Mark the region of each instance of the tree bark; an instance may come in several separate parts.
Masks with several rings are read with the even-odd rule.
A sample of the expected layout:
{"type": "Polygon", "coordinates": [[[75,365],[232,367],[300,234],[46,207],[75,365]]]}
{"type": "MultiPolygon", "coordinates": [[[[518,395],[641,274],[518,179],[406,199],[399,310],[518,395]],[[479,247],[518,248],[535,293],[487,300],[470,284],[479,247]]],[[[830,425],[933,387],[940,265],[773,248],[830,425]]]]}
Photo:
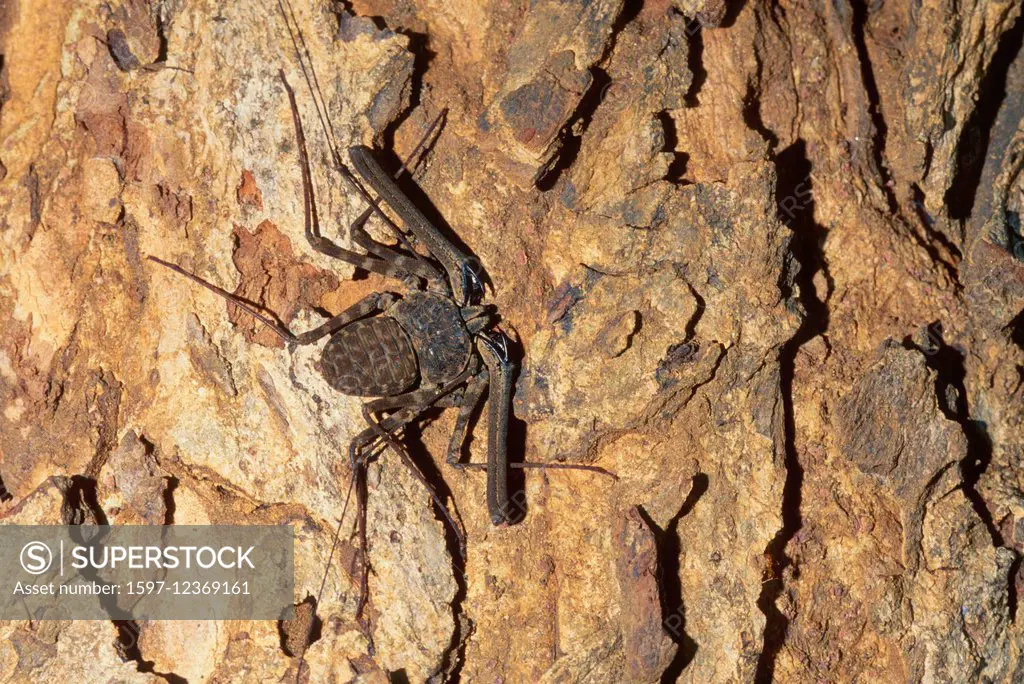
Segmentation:
{"type": "MultiPolygon", "coordinates": [[[[708,0],[549,2],[355,0],[349,6],[296,0],[287,18],[274,2],[13,0],[0,8],[0,475],[5,492],[0,517],[7,524],[69,523],[69,501],[93,491],[82,517],[114,524],[288,524],[296,527],[296,621],[0,623],[0,676],[11,682],[76,677],[92,681],[390,681],[622,682],[1022,681],[1024,637],[1017,601],[1024,581],[1024,242],[1020,226],[1024,157],[1024,22],[1018,0],[779,2],[708,0]],[[465,560],[421,484],[387,451],[370,466],[368,519],[370,580],[366,622],[356,620],[358,548],[350,504],[322,595],[317,594],[351,479],[347,444],[364,427],[360,398],[335,393],[317,370],[320,345],[289,349],[247,314],[144,257],[159,256],[274,312],[294,330],[309,330],[374,291],[407,292],[407,283],[364,272],[312,250],[304,235],[303,185],[292,115],[279,71],[297,92],[323,234],[349,248],[349,225],[366,207],[333,166],[352,144],[373,145],[393,170],[445,107],[444,126],[415,172],[414,200],[481,260],[504,327],[522,347],[510,441],[514,460],[595,464],[618,476],[559,470],[513,472],[522,520],[505,528],[490,525],[482,472],[452,470],[443,462],[456,411],[435,412],[400,437],[467,529],[465,560]],[[323,623],[311,644],[303,638],[315,615],[323,623]]],[[[486,410],[467,451],[474,462],[486,460],[486,410]]]]}

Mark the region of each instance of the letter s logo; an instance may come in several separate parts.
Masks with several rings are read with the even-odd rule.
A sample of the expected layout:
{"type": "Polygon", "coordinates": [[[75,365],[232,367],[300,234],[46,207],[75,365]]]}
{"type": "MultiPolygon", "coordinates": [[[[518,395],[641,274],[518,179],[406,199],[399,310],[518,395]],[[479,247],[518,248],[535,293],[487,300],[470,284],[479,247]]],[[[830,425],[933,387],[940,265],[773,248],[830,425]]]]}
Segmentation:
{"type": "Polygon", "coordinates": [[[22,566],[25,571],[33,575],[38,575],[47,571],[52,564],[52,553],[47,545],[41,542],[35,541],[26,544],[21,550],[20,561],[22,566]]]}

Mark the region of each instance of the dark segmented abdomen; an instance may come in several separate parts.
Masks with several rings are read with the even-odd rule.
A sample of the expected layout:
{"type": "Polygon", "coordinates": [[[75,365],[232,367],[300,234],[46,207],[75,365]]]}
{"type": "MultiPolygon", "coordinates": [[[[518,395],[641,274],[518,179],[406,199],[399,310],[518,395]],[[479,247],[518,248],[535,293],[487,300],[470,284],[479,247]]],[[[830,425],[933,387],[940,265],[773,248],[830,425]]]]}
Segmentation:
{"type": "Polygon", "coordinates": [[[414,385],[418,377],[416,357],[408,337],[396,321],[387,315],[355,321],[330,337],[323,350],[321,360],[322,373],[330,386],[344,394],[359,396],[390,396],[402,393],[414,385]]]}

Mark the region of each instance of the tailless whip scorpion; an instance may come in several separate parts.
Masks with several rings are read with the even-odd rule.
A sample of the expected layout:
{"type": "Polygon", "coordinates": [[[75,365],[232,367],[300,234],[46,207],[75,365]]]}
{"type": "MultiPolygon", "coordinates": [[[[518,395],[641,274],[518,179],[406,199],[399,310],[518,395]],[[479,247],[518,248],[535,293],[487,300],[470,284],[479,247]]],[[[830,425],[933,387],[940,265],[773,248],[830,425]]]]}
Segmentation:
{"type": "MultiPolygon", "coordinates": [[[[392,449],[426,489],[456,535],[464,557],[465,534],[395,434],[434,406],[459,408],[445,460],[456,469],[485,469],[488,514],[494,526],[508,524],[513,515],[507,480],[509,468],[564,468],[614,475],[596,465],[510,462],[506,445],[516,364],[507,335],[498,328],[496,306],[479,303],[484,294],[479,263],[446,237],[401,190],[395,180],[411,168],[404,163],[394,178],[383,169],[372,149],[358,144],[348,150],[357,178],[339,156],[315,72],[303,61],[310,58],[292,12],[279,4],[328,141],[336,169],[369,205],[350,227],[351,241],[366,253],[344,248],[321,235],[305,137],[294,92],[281,71],[279,76],[289,99],[296,137],[304,198],[305,236],[313,250],[366,270],[397,279],[417,287],[405,295],[376,291],[310,331],[296,333],[257,306],[161,258],[147,257],[211,290],[261,322],[291,346],[313,344],[325,338],[319,370],[332,389],[349,396],[375,397],[361,407],[368,427],[353,438],[349,450],[353,474],[324,575],[326,579],[352,490],[356,492],[360,566],[357,617],[361,615],[367,599],[368,571],[366,517],[366,466],[380,444],[392,449]],[[460,457],[472,415],[483,400],[487,402],[488,439],[486,464],[462,462],[460,457]],[[393,231],[400,244],[391,246],[370,236],[365,223],[375,214],[393,231]],[[401,221],[402,229],[379,206],[382,200],[401,221]],[[428,254],[422,254],[411,245],[410,234],[428,254]]],[[[438,116],[417,145],[411,158],[424,148],[445,117],[447,109],[438,116]]]]}

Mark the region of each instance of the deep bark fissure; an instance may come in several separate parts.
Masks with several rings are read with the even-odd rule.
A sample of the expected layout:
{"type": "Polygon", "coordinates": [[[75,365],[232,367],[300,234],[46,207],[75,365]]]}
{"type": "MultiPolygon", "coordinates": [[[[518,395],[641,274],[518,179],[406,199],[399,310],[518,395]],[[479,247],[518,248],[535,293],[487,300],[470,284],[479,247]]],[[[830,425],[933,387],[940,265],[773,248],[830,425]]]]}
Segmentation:
{"type": "Polygon", "coordinates": [[[781,505],[782,527],[764,550],[769,563],[761,593],[757,603],[766,618],[762,651],[757,664],[755,682],[764,683],[773,681],[776,658],[784,643],[790,620],[778,609],[776,602],[784,589],[784,571],[793,564],[786,552],[786,546],[802,527],[801,506],[804,471],[799,458],[796,435],[794,390],[796,359],[800,349],[805,343],[828,332],[829,312],[825,299],[819,297],[815,290],[814,277],[819,272],[829,279],[823,247],[825,229],[814,221],[813,187],[811,183],[811,163],[807,156],[806,143],[800,139],[774,157],[778,178],[776,197],[779,206],[784,207],[783,199],[797,195],[798,186],[807,186],[801,193],[804,203],[799,212],[784,218],[781,211],[778,219],[789,223],[792,233],[789,249],[793,259],[800,267],[793,280],[799,290],[799,301],[804,311],[803,321],[794,336],[781,347],[779,355],[781,400],[783,409],[784,461],[786,472],[781,505]]]}
{"type": "Polygon", "coordinates": [[[602,102],[604,93],[613,80],[602,67],[595,66],[590,69],[591,84],[581,98],[575,110],[561,129],[557,137],[557,151],[552,159],[540,170],[534,184],[542,193],[553,189],[564,172],[574,164],[582,147],[582,140],[598,108],[602,102]]]}
{"type": "Polygon", "coordinates": [[[966,454],[959,464],[963,492],[988,533],[994,548],[1008,548],[1015,554],[1010,566],[1008,581],[1008,604],[1011,623],[1016,619],[1018,601],[1016,583],[1016,577],[1022,558],[1019,552],[1007,545],[990,509],[978,487],[981,478],[992,462],[993,454],[993,443],[985,423],[971,417],[966,384],[967,373],[964,351],[948,344],[943,340],[941,323],[935,321],[927,327],[933,347],[926,349],[906,340],[904,346],[921,352],[928,367],[936,372],[935,390],[937,403],[946,418],[960,425],[967,442],[966,454]],[[951,406],[947,398],[952,393],[955,397],[951,406]]]}
{"type": "Polygon", "coordinates": [[[1002,35],[995,53],[978,87],[978,100],[962,131],[958,146],[953,177],[944,197],[951,219],[965,221],[971,217],[979,190],[985,161],[989,148],[991,132],[996,122],[999,110],[1007,95],[1006,86],[1010,67],[1017,58],[1024,41],[1024,13],[1016,19],[1013,26],[1002,35]]]}
{"type": "Polygon", "coordinates": [[[1009,324],[1008,329],[1011,341],[1024,351],[1024,309],[1022,309],[1009,324]]]}
{"type": "Polygon", "coordinates": [[[582,140],[598,108],[604,99],[605,91],[612,81],[608,73],[602,68],[615,48],[618,36],[639,14],[644,4],[643,0],[626,0],[612,26],[602,55],[590,69],[591,83],[589,87],[580,99],[574,111],[560,130],[557,137],[557,150],[552,158],[538,173],[534,182],[537,189],[543,192],[552,191],[564,172],[575,163],[582,145],[582,140]]]}
{"type": "Polygon", "coordinates": [[[675,122],[668,110],[663,110],[657,114],[657,118],[662,125],[665,140],[661,151],[673,154],[673,159],[662,179],[678,185],[687,185],[683,178],[689,157],[687,153],[678,151],[678,134],[675,122]]]}
{"type": "Polygon", "coordinates": [[[151,674],[162,679],[170,684],[189,684],[187,679],[172,672],[158,672],[155,668],[155,662],[144,659],[138,644],[142,629],[137,620],[111,620],[117,631],[117,637],[115,641],[115,648],[124,662],[134,662],[138,672],[151,674]]]}
{"type": "Polygon", "coordinates": [[[162,496],[165,509],[164,521],[163,525],[173,525],[176,506],[174,494],[180,483],[179,478],[172,476],[164,477],[165,485],[162,496]]]}
{"type": "Polygon", "coordinates": [[[980,478],[991,462],[993,454],[993,445],[984,422],[971,418],[966,385],[967,373],[963,351],[946,343],[942,336],[942,327],[937,321],[928,326],[930,339],[936,344],[933,348],[925,349],[911,343],[904,344],[922,353],[927,367],[936,372],[935,388],[937,404],[947,419],[960,425],[967,442],[966,456],[959,462],[964,493],[984,525],[995,547],[1004,547],[1004,540],[984,499],[976,487],[980,478]],[[947,399],[950,395],[950,389],[955,397],[951,406],[947,399]]]}
{"type": "Polygon", "coordinates": [[[429,39],[426,34],[398,27],[395,31],[406,36],[409,40],[407,49],[413,56],[412,73],[410,77],[410,92],[409,105],[382,131],[381,138],[385,149],[394,150],[395,133],[421,104],[424,79],[431,63],[437,54],[429,49],[429,39]]]}
{"type": "MultiPolygon", "coordinates": [[[[57,481],[64,495],[61,510],[62,523],[72,527],[71,534],[73,540],[81,544],[96,544],[95,533],[87,538],[89,527],[110,525],[105,512],[99,503],[97,481],[93,478],[79,475],[57,481]]],[[[173,673],[156,672],[154,661],[148,661],[143,658],[138,644],[141,628],[137,620],[132,618],[131,611],[120,606],[117,595],[113,593],[100,595],[100,604],[109,616],[117,632],[114,647],[124,662],[136,662],[137,671],[155,675],[172,684],[187,684],[187,680],[173,673]]],[[[81,573],[84,578],[98,585],[110,586],[109,582],[102,578],[95,569],[84,568],[81,573]]]]}
{"type": "MultiPolygon", "coordinates": [[[[851,25],[851,35],[857,54],[873,132],[870,144],[874,172],[877,176],[878,184],[885,198],[890,215],[899,215],[900,206],[895,193],[895,182],[886,160],[886,148],[888,136],[888,127],[881,104],[881,96],[867,44],[866,33],[869,14],[873,9],[867,0],[853,0],[851,4],[853,15],[851,25]]],[[[920,235],[914,227],[908,226],[910,236],[929,256],[936,263],[941,265],[955,284],[959,287],[959,273],[955,262],[961,258],[961,252],[948,236],[936,229],[932,222],[923,219],[919,224],[925,235],[920,235]],[[940,252],[939,245],[954,258],[953,263],[944,258],[940,252]]]]}
{"type": "Polygon", "coordinates": [[[1018,552],[1009,567],[1008,576],[1008,592],[1009,618],[1011,623],[1016,623],[1019,605],[1019,594],[1017,584],[1017,579],[1021,572],[1022,564],[1024,561],[1024,556],[1018,552]]]}
{"type": "Polygon", "coordinates": [[[690,513],[708,488],[709,478],[705,473],[699,473],[693,477],[690,491],[676,514],[661,528],[641,506],[637,510],[654,537],[657,556],[657,572],[662,623],[665,630],[678,648],[672,661],[662,674],[661,680],[662,684],[669,684],[676,681],[686,667],[693,659],[698,649],[698,644],[685,630],[685,603],[682,593],[682,585],[680,573],[681,543],[678,531],[680,520],[690,513]]]}
{"type": "Polygon", "coordinates": [[[64,497],[61,509],[62,525],[109,525],[105,512],[98,503],[97,482],[94,478],[77,475],[70,478],[63,478],[60,484],[64,497]]]}
{"type": "Polygon", "coordinates": [[[706,303],[704,298],[698,291],[689,281],[684,279],[687,286],[696,303],[695,311],[686,325],[683,343],[688,343],[694,339],[696,334],[696,328],[704,314],[706,310],[706,303]]]}
{"type": "Polygon", "coordinates": [[[154,9],[155,30],[158,42],[158,54],[153,64],[165,64],[168,58],[169,44],[167,20],[164,15],[165,4],[165,0],[159,0],[154,9]]]}
{"type": "Polygon", "coordinates": [[[879,90],[867,45],[865,33],[869,10],[868,0],[851,0],[852,15],[851,36],[859,60],[862,82],[868,101],[868,113],[871,119],[873,130],[871,145],[874,170],[879,176],[878,180],[887,202],[890,213],[896,213],[898,205],[893,188],[891,175],[885,161],[885,153],[888,128],[882,110],[879,90]]]}
{"type": "Polygon", "coordinates": [[[684,98],[685,103],[687,107],[699,107],[699,93],[707,78],[708,73],[703,64],[704,43],[703,38],[703,26],[697,21],[691,20],[687,25],[687,35],[689,39],[687,61],[687,66],[692,75],[692,80],[689,88],[684,98]],[[694,30],[689,30],[692,25],[694,30]]]}

